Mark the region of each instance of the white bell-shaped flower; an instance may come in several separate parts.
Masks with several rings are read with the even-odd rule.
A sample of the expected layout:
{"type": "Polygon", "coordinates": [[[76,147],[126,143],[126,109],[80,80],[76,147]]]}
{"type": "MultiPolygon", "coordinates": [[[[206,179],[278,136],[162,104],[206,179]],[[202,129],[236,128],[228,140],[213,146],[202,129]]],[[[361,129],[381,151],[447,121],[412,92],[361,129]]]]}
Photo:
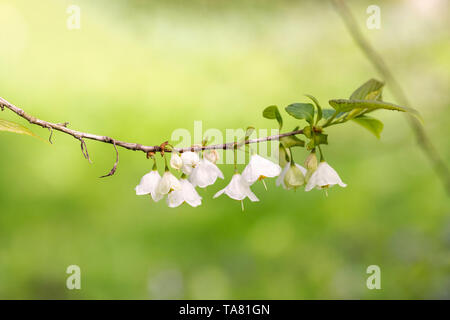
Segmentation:
{"type": "Polygon", "coordinates": [[[257,180],[261,180],[267,177],[274,177],[278,176],[281,172],[281,167],[277,164],[276,164],[269,160],[256,154],[252,154],[251,158],[249,163],[243,171],[242,174],[242,178],[250,185],[257,181],[257,180]]]}
{"type": "Polygon", "coordinates": [[[194,207],[201,205],[201,201],[202,197],[198,194],[193,185],[185,178],[181,178],[179,182],[182,189],[172,191],[174,192],[169,193],[167,199],[166,199],[168,206],[173,208],[178,206],[185,202],[191,206],[194,207]]]}
{"type": "MultiPolygon", "coordinates": [[[[276,181],[276,186],[282,185],[283,189],[289,190],[295,188],[295,184],[297,184],[292,180],[298,180],[299,187],[300,185],[301,180],[300,173],[304,176],[307,172],[307,170],[299,164],[295,163],[295,167],[299,169],[301,171],[299,172],[295,172],[296,170],[292,171],[291,167],[291,163],[289,162],[288,162],[283,169],[281,173],[278,177],[276,181]],[[288,185],[287,185],[285,180],[286,176],[291,169],[291,171],[289,174],[293,174],[291,175],[293,176],[288,179],[288,185]]],[[[304,179],[303,177],[303,181],[304,183],[304,179]]]]}
{"type": "Polygon", "coordinates": [[[190,152],[184,152],[181,154],[181,158],[183,163],[182,168],[182,172],[187,175],[191,174],[193,169],[199,164],[200,160],[199,156],[197,152],[192,152],[188,151],[190,152]]]}
{"type": "Polygon", "coordinates": [[[226,187],[215,194],[214,197],[215,199],[224,193],[234,200],[243,200],[247,197],[252,201],[259,201],[255,194],[250,190],[250,186],[246,182],[239,173],[235,173],[232,178],[230,182],[226,187]]]}
{"type": "Polygon", "coordinates": [[[161,180],[161,177],[157,170],[152,170],[152,171],[146,174],[142,177],[138,186],[136,186],[135,191],[136,191],[136,195],[145,195],[150,194],[153,200],[156,202],[162,199],[163,195],[157,192],[157,188],[161,180]]]}
{"type": "Polygon", "coordinates": [[[176,170],[180,170],[182,168],[183,164],[183,162],[181,158],[178,154],[179,153],[173,152],[171,156],[170,164],[172,168],[176,170]]]}
{"type": "Polygon", "coordinates": [[[197,166],[193,169],[192,174],[189,176],[189,180],[195,188],[196,186],[204,188],[210,185],[214,184],[218,177],[219,178],[224,179],[223,173],[221,171],[215,164],[206,159],[202,159],[197,166]]]}
{"type": "Polygon", "coordinates": [[[344,183],[343,183],[341,179],[335,170],[326,162],[322,160],[317,168],[312,174],[305,188],[305,191],[309,191],[314,188],[323,189],[330,187],[337,184],[342,187],[348,186],[344,183]]]}
{"type": "Polygon", "coordinates": [[[179,181],[173,174],[168,171],[165,171],[160,181],[156,190],[156,192],[162,195],[164,195],[176,190],[180,190],[181,189],[181,185],[179,181]]]}

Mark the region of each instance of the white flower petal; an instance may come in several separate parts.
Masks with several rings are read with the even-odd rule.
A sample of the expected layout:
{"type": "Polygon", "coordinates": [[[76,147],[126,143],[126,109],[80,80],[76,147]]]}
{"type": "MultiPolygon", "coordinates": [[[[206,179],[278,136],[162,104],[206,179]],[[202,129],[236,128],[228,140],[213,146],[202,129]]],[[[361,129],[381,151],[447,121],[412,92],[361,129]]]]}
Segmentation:
{"type": "Polygon", "coordinates": [[[223,189],[222,189],[216,193],[213,197],[213,198],[217,198],[218,197],[224,193],[226,188],[225,188],[223,189]]]}
{"type": "Polygon", "coordinates": [[[171,156],[170,164],[172,168],[177,169],[175,170],[180,170],[182,168],[183,164],[183,162],[181,158],[178,154],[179,153],[173,152],[171,156]]]}
{"type": "Polygon", "coordinates": [[[258,202],[259,200],[255,194],[251,191],[250,190],[247,194],[247,196],[250,200],[254,202],[258,202]]]}
{"type": "Polygon", "coordinates": [[[235,173],[232,178],[230,182],[226,187],[215,194],[213,198],[216,198],[224,193],[234,200],[242,200],[248,197],[252,201],[260,201],[254,194],[251,190],[249,185],[245,182],[240,174],[235,173]]]}
{"type": "Polygon", "coordinates": [[[194,207],[200,206],[201,202],[201,197],[197,192],[194,187],[190,182],[183,178],[180,181],[181,189],[173,191],[168,195],[167,199],[167,203],[169,207],[177,207],[185,202],[194,207]]]}
{"type": "Polygon", "coordinates": [[[180,205],[184,202],[183,194],[181,190],[175,190],[168,194],[167,198],[166,199],[167,205],[172,208],[178,207],[180,205]]]}
{"type": "Polygon", "coordinates": [[[277,164],[256,154],[252,155],[249,163],[244,170],[242,174],[243,179],[250,185],[259,179],[267,177],[274,177],[278,176],[281,172],[281,167],[277,164]]]}
{"type": "Polygon", "coordinates": [[[181,186],[179,181],[178,180],[173,174],[168,171],[166,171],[163,175],[163,176],[157,187],[156,192],[159,194],[163,195],[167,194],[172,191],[181,189],[181,186]]]}
{"type": "Polygon", "coordinates": [[[140,183],[135,189],[137,195],[144,195],[151,194],[152,197],[155,202],[159,201],[162,197],[162,195],[159,195],[156,191],[157,188],[161,180],[161,177],[158,172],[159,171],[153,170],[151,172],[143,176],[140,182],[140,183]]]}
{"type": "Polygon", "coordinates": [[[183,163],[182,168],[182,172],[186,174],[186,175],[190,175],[195,167],[199,164],[200,160],[199,156],[197,152],[192,152],[188,151],[190,152],[184,152],[181,154],[181,158],[183,163]]]}
{"type": "Polygon", "coordinates": [[[343,183],[341,179],[335,170],[327,163],[323,161],[319,165],[316,170],[312,174],[305,188],[305,191],[309,191],[316,187],[320,189],[330,187],[336,184],[340,185],[342,188],[348,186],[344,183],[343,183]]]}
{"type": "Polygon", "coordinates": [[[189,177],[189,181],[195,186],[200,186],[198,187],[204,188],[215,183],[218,177],[222,179],[224,178],[223,174],[219,168],[213,163],[206,159],[202,159],[197,166],[193,169],[192,173],[189,177]]]}

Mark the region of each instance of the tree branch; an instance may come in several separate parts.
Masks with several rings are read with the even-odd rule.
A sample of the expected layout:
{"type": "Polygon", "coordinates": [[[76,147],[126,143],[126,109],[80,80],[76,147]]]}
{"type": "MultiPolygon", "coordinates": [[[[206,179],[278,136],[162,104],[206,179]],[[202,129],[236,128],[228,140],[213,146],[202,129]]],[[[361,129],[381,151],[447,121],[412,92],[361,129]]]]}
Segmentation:
{"type": "MultiPolygon", "coordinates": [[[[172,149],[164,147],[164,151],[160,146],[147,146],[136,143],[131,143],[118,140],[106,136],[102,136],[78,131],[67,128],[67,123],[60,124],[56,123],[53,123],[38,119],[28,114],[23,110],[19,108],[0,97],[0,106],[3,111],[4,106],[9,109],[21,117],[27,120],[32,124],[47,128],[52,132],[55,130],[68,134],[81,141],[81,147],[84,157],[90,161],[90,159],[84,139],[88,139],[110,144],[114,145],[116,152],[116,163],[108,176],[114,174],[118,161],[118,155],[117,146],[130,150],[138,151],[142,151],[146,153],[154,152],[176,152],[197,151],[217,149],[234,149],[235,143],[233,142],[229,143],[205,146],[195,146],[184,148],[174,148],[172,149]]],[[[283,137],[295,135],[304,133],[302,129],[281,134],[254,139],[248,139],[242,143],[247,144],[258,143],[267,141],[278,140],[283,137]]]]}
{"type": "MultiPolygon", "coordinates": [[[[344,0],[331,0],[336,9],[346,25],[349,32],[354,40],[372,64],[378,71],[390,86],[393,94],[400,104],[409,107],[410,103],[400,84],[396,79],[381,56],[368,41],[364,36],[358,26],[354,17],[344,0]]],[[[407,113],[405,116],[416,137],[417,143],[431,163],[436,172],[441,179],[448,194],[450,194],[450,172],[446,164],[431,141],[419,120],[407,113]]]]}

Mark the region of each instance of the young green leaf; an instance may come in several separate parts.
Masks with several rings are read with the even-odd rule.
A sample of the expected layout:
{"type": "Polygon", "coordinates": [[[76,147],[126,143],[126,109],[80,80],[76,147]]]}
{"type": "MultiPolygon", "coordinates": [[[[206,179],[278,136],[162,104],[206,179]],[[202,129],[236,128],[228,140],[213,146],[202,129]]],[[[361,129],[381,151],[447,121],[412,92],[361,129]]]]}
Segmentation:
{"type": "Polygon", "coordinates": [[[292,116],[297,119],[305,119],[308,123],[312,124],[314,115],[314,107],[312,104],[308,103],[295,103],[289,105],[285,108],[286,112],[292,116]]]}
{"type": "Polygon", "coordinates": [[[347,112],[358,108],[362,109],[366,109],[369,111],[380,109],[392,110],[410,113],[415,116],[420,120],[423,120],[417,110],[411,108],[400,106],[390,103],[381,101],[373,100],[357,100],[339,99],[329,100],[329,104],[336,110],[340,112],[347,112]]]}
{"type": "Polygon", "coordinates": [[[279,129],[281,130],[283,125],[283,121],[280,113],[277,106],[273,105],[264,109],[263,113],[263,117],[267,118],[268,119],[276,119],[279,125],[279,129]]]}
{"type": "Polygon", "coordinates": [[[365,116],[360,116],[353,119],[352,120],[365,128],[371,132],[378,138],[379,138],[384,126],[382,122],[379,120],[375,118],[369,116],[363,115],[365,116]]]}
{"type": "Polygon", "coordinates": [[[0,119],[0,131],[11,132],[13,133],[26,135],[34,137],[41,139],[41,138],[32,132],[32,131],[25,127],[19,124],[9,121],[0,119]]]}
{"type": "Polygon", "coordinates": [[[375,79],[370,79],[353,92],[351,96],[350,95],[350,100],[381,100],[382,91],[384,84],[384,83],[379,81],[375,79]]]}
{"type": "Polygon", "coordinates": [[[306,143],[302,140],[293,135],[294,136],[287,136],[280,138],[280,143],[287,149],[291,148],[292,147],[303,147],[305,144],[306,143]]]}
{"type": "Polygon", "coordinates": [[[325,119],[329,119],[336,111],[333,109],[323,109],[323,118],[325,119]]]}
{"type": "Polygon", "coordinates": [[[318,101],[314,96],[307,94],[305,96],[312,100],[314,103],[317,109],[317,114],[316,123],[318,123],[322,118],[323,114],[322,109],[318,101]]]}

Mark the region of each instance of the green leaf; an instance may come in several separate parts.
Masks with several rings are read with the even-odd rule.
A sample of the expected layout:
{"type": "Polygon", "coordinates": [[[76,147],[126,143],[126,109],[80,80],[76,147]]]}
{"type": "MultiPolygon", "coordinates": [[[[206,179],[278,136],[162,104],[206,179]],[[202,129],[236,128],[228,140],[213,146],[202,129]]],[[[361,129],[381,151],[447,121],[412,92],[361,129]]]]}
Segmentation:
{"type": "Polygon", "coordinates": [[[353,92],[351,96],[350,95],[350,100],[381,100],[382,92],[383,86],[384,88],[384,83],[379,81],[375,79],[370,79],[353,92]]]}
{"type": "Polygon", "coordinates": [[[263,117],[267,118],[268,119],[276,119],[279,125],[279,129],[281,130],[283,125],[283,121],[280,113],[277,106],[275,104],[264,109],[263,113],[263,117]]]}
{"type": "Polygon", "coordinates": [[[365,116],[360,116],[353,119],[352,120],[365,128],[371,132],[378,138],[379,138],[384,126],[382,122],[379,120],[375,118],[369,116],[363,115],[365,116]]]}
{"type": "Polygon", "coordinates": [[[11,132],[13,133],[27,135],[41,139],[39,136],[35,135],[32,131],[25,127],[19,124],[9,121],[0,119],[0,131],[11,132]]]}
{"type": "Polygon", "coordinates": [[[316,123],[322,119],[323,114],[322,109],[318,101],[314,96],[307,94],[305,96],[312,100],[316,106],[317,108],[317,114],[316,123]]]}
{"type": "Polygon", "coordinates": [[[292,147],[304,147],[305,143],[304,141],[300,139],[293,135],[291,136],[287,136],[280,138],[280,143],[287,149],[291,148],[292,147]]]}
{"type": "Polygon", "coordinates": [[[325,119],[329,119],[335,112],[335,110],[333,109],[323,109],[323,118],[325,119]]]}
{"type": "Polygon", "coordinates": [[[350,111],[354,109],[366,109],[369,111],[380,109],[392,110],[410,113],[415,116],[421,121],[422,119],[418,111],[414,109],[406,107],[400,106],[390,103],[381,101],[373,100],[357,100],[339,99],[329,100],[329,104],[336,110],[340,112],[346,112],[350,111]]]}
{"type": "Polygon", "coordinates": [[[305,119],[310,125],[313,121],[314,113],[314,107],[312,104],[308,103],[295,103],[289,105],[285,108],[286,112],[292,116],[297,119],[305,119]]]}

